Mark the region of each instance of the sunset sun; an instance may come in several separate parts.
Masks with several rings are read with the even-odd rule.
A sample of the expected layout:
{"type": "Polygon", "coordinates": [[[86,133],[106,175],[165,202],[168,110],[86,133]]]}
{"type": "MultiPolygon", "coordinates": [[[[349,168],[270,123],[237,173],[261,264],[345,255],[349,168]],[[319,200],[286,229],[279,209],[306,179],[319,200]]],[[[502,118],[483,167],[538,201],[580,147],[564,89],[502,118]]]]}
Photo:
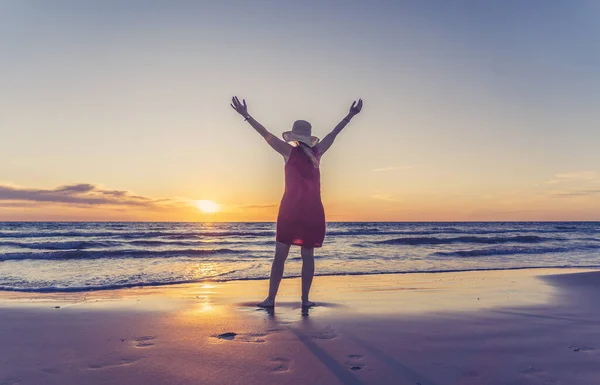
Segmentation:
{"type": "Polygon", "coordinates": [[[213,213],[218,211],[219,210],[219,206],[216,202],[209,200],[197,200],[195,203],[196,207],[200,210],[205,213],[213,213]]]}

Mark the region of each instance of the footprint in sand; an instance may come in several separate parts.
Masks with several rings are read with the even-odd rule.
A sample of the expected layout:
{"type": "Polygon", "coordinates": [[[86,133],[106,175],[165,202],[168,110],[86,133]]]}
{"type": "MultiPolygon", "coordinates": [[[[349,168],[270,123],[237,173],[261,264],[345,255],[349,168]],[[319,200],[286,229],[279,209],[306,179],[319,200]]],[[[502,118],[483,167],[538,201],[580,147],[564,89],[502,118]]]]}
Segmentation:
{"type": "Polygon", "coordinates": [[[94,364],[90,364],[87,368],[94,370],[107,368],[114,367],[130,365],[142,359],[144,357],[122,357],[122,358],[118,360],[115,362],[105,362],[94,364]]]}
{"type": "Polygon", "coordinates": [[[348,360],[344,364],[351,370],[356,371],[361,370],[366,366],[362,361],[363,356],[352,354],[354,355],[349,355],[347,356],[348,360]]]}
{"type": "Polygon", "coordinates": [[[569,346],[570,349],[575,352],[586,351],[594,351],[595,349],[594,347],[588,346],[569,346]]]}
{"type": "Polygon", "coordinates": [[[285,372],[289,371],[290,367],[291,360],[289,358],[281,356],[278,356],[273,358],[272,357],[271,361],[273,365],[272,372],[285,372]]]}
{"type": "Polygon", "coordinates": [[[263,343],[267,341],[263,338],[269,334],[265,332],[261,332],[249,333],[241,334],[233,332],[227,332],[212,337],[219,339],[231,341],[231,340],[235,340],[243,342],[256,343],[263,343]]]}
{"type": "Polygon", "coordinates": [[[238,334],[239,333],[231,332],[226,332],[213,337],[226,340],[234,340],[238,334]]]}
{"type": "Polygon", "coordinates": [[[518,372],[525,374],[533,374],[543,372],[543,370],[539,368],[532,366],[530,366],[518,372]]]}
{"type": "Polygon", "coordinates": [[[243,342],[259,343],[263,343],[267,341],[263,338],[267,336],[267,333],[259,332],[255,332],[257,333],[251,333],[243,335],[240,336],[240,340],[243,342]]]}
{"type": "Polygon", "coordinates": [[[134,342],[136,347],[147,347],[155,345],[152,341],[157,337],[153,336],[143,336],[135,339],[134,342]]]}
{"type": "Polygon", "coordinates": [[[556,378],[550,375],[544,370],[540,368],[534,366],[530,366],[526,368],[519,371],[524,377],[529,379],[533,378],[548,384],[557,382],[556,378]]]}

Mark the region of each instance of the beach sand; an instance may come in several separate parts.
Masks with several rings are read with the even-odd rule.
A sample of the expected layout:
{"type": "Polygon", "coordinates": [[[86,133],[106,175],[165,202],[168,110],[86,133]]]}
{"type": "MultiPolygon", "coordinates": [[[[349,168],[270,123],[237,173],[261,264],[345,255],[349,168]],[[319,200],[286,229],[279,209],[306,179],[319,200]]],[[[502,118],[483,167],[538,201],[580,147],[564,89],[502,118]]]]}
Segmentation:
{"type": "Polygon", "coordinates": [[[105,384],[440,384],[600,384],[600,271],[573,269],[518,270],[441,273],[315,277],[312,299],[320,305],[306,313],[299,305],[300,279],[283,280],[278,305],[274,312],[256,309],[253,304],[263,299],[268,281],[244,281],[151,287],[81,293],[21,293],[5,292],[0,294],[0,385],[105,384]]]}

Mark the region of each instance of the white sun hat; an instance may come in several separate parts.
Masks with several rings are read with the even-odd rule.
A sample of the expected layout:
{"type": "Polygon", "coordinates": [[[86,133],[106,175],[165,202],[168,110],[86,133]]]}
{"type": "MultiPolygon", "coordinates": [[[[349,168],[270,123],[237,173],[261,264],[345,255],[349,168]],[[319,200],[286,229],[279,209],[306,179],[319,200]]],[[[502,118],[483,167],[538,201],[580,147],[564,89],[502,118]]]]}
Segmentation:
{"type": "Polygon", "coordinates": [[[302,120],[298,120],[294,122],[294,123],[291,131],[287,131],[282,134],[283,138],[286,142],[290,142],[295,141],[304,143],[310,147],[314,146],[319,142],[319,138],[311,135],[311,125],[309,122],[302,120]]]}

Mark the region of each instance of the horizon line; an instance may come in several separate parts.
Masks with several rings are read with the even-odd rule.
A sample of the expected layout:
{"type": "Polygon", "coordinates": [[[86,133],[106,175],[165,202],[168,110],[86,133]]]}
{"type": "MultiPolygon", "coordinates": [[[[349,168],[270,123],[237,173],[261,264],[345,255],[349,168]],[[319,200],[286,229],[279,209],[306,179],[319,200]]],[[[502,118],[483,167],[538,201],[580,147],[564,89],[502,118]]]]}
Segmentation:
{"type": "MultiPolygon", "coordinates": [[[[466,220],[452,221],[328,221],[325,223],[600,223],[600,219],[596,220],[498,220],[470,221],[466,220]]],[[[0,223],[271,223],[276,224],[276,221],[130,221],[122,220],[118,221],[102,220],[36,220],[33,221],[29,220],[0,220],[0,223]]]]}

